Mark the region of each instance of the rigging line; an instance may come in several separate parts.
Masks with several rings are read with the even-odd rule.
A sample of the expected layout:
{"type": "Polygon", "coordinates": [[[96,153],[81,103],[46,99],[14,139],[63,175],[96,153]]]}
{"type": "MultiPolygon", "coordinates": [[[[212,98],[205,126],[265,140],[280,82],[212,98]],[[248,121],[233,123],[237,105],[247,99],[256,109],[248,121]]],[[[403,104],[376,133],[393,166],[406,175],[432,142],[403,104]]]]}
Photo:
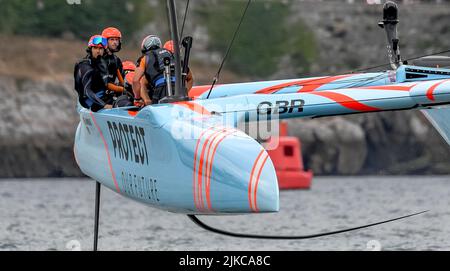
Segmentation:
{"type": "Polygon", "coordinates": [[[189,7],[190,0],[187,0],[186,8],[185,9],[183,21],[181,30],[180,35],[180,40],[182,39],[185,25],[187,14],[189,7]]]}
{"type": "MultiPolygon", "coordinates": [[[[277,89],[275,85],[272,89],[276,91],[272,94],[275,94],[282,89],[290,87],[294,87],[315,86],[324,85],[345,84],[350,84],[350,86],[344,86],[340,88],[351,88],[360,83],[359,87],[360,86],[363,86],[371,82],[375,82],[375,81],[384,77],[388,75],[386,73],[382,73],[370,77],[364,78],[356,78],[352,79],[338,80],[333,82],[323,83],[310,83],[316,81],[333,77],[334,76],[327,76],[315,79],[312,79],[304,83],[296,83],[278,88],[277,89]]],[[[334,89],[330,89],[328,90],[332,90],[334,89]]]]}
{"type": "MultiPolygon", "coordinates": [[[[373,69],[390,65],[390,63],[384,63],[386,64],[382,64],[375,66],[364,68],[359,69],[355,70],[351,70],[346,72],[341,73],[337,73],[320,78],[320,77],[307,82],[309,83],[320,80],[333,77],[334,76],[345,74],[348,74],[357,73],[373,69]]],[[[446,50],[429,54],[423,55],[418,56],[406,59],[403,61],[408,61],[413,60],[424,57],[437,55],[450,52],[450,49],[449,49],[447,50],[446,50]]],[[[340,83],[344,81],[339,81],[335,83],[340,83]]],[[[335,82],[332,82],[328,84],[332,84],[335,82]]],[[[362,80],[362,82],[364,81],[366,80],[362,80]]],[[[443,68],[445,67],[440,67],[443,68]]]]}
{"type": "MultiPolygon", "coordinates": [[[[310,83],[312,82],[323,79],[327,79],[327,77],[322,78],[318,79],[312,79],[311,81],[307,81],[306,83],[295,84],[296,86],[325,85],[342,84],[361,83],[365,83],[374,80],[376,80],[385,76],[387,76],[387,74],[383,73],[369,77],[365,78],[355,78],[351,79],[337,80],[332,82],[324,83],[310,83]]],[[[348,88],[344,86],[343,88],[348,88]]]]}
{"type": "MultiPolygon", "coordinates": [[[[282,89],[292,87],[302,87],[307,86],[324,85],[347,84],[354,84],[350,86],[344,86],[341,88],[348,88],[355,87],[355,85],[356,84],[360,83],[360,85],[356,85],[357,86],[364,86],[368,83],[373,82],[386,76],[387,76],[387,74],[383,72],[384,73],[374,75],[366,78],[357,78],[340,80],[324,84],[319,82],[315,83],[312,82],[314,82],[325,79],[330,78],[337,75],[324,76],[309,80],[304,83],[297,83],[293,82],[292,84],[277,88],[278,87],[274,86],[271,88],[276,92],[272,93],[275,94],[282,89]]],[[[305,80],[308,78],[304,78],[305,80]]],[[[291,79],[294,80],[296,79],[291,79]]],[[[329,89],[332,90],[334,89],[329,89]]],[[[286,93],[289,94],[291,93],[286,93]]]]}
{"type": "Polygon", "coordinates": [[[370,85],[372,83],[376,82],[376,81],[388,76],[384,71],[383,73],[379,74],[381,75],[370,77],[372,78],[367,78],[367,80],[362,80],[358,82],[359,81],[354,82],[352,85],[346,86],[344,87],[347,88],[351,88],[362,87],[370,85]]]}
{"type": "MultiPolygon", "coordinates": [[[[238,26],[235,32],[232,40],[229,46],[220,66],[219,70],[214,78],[213,82],[206,98],[207,99],[209,99],[211,93],[214,87],[217,82],[222,68],[234,41],[235,38],[242,22],[245,16],[245,14],[250,4],[251,0],[249,0],[240,21],[238,26]]],[[[364,71],[390,65],[390,63],[386,63],[384,64],[355,70],[351,70],[347,72],[336,74],[331,75],[315,79],[312,80],[307,83],[309,83],[320,80],[333,77],[334,76],[342,74],[350,74],[364,71]]],[[[406,61],[417,59],[423,57],[436,55],[445,53],[450,52],[450,49],[443,51],[419,56],[403,60],[406,61]]],[[[360,81],[364,83],[365,80],[360,81]]],[[[307,85],[308,84],[304,84],[303,86],[307,85]]],[[[343,83],[341,82],[336,82],[339,83],[343,83]]],[[[314,84],[309,84],[312,85],[314,84]]]]}
{"type": "Polygon", "coordinates": [[[188,215],[189,218],[198,226],[204,229],[215,233],[232,237],[244,238],[263,239],[283,240],[302,239],[307,239],[320,237],[332,235],[341,233],[348,232],[370,227],[395,221],[422,214],[429,211],[428,210],[391,219],[383,221],[365,225],[339,230],[308,235],[292,236],[261,235],[238,233],[222,230],[208,225],[204,223],[200,220],[194,215],[188,215]]]}
{"type": "MultiPolygon", "coordinates": [[[[437,55],[450,52],[450,49],[446,50],[429,54],[427,54],[410,58],[403,60],[403,62],[413,60],[424,57],[437,55]]],[[[348,73],[353,73],[358,72],[365,71],[369,70],[386,66],[390,65],[390,63],[384,63],[386,64],[382,64],[370,67],[364,68],[359,69],[351,71],[348,73]]]]}
{"type": "Polygon", "coordinates": [[[232,39],[228,47],[225,55],[222,61],[218,71],[215,76],[213,82],[209,91],[206,99],[209,99],[209,97],[216,83],[217,82],[226,59],[231,49],[235,39],[239,31],[241,25],[248,9],[251,3],[251,0],[248,0],[247,4],[244,11],[242,15],[239,23],[235,31],[232,39]]]}
{"type": "Polygon", "coordinates": [[[413,60],[424,57],[437,55],[450,52],[450,49],[448,49],[443,51],[431,53],[429,54],[418,56],[404,60],[405,61],[413,60]]]}
{"type": "MultiPolygon", "coordinates": [[[[323,77],[319,77],[319,78],[308,81],[308,83],[299,85],[299,86],[314,85],[319,85],[320,83],[315,84],[311,84],[312,82],[320,80],[325,79],[344,74],[349,74],[361,72],[385,66],[389,66],[391,64],[389,63],[384,63],[386,64],[382,64],[375,66],[353,70],[341,73],[337,73],[323,77]]],[[[450,48],[449,50],[446,50],[429,54],[414,57],[406,59],[403,61],[408,61],[413,60],[424,57],[442,54],[445,53],[450,52],[450,48]]],[[[347,82],[343,80],[341,81],[327,83],[330,84],[338,84],[347,82]]],[[[362,78],[361,81],[362,82],[371,80],[370,78],[362,78]]],[[[371,78],[376,78],[380,75],[375,75],[377,76],[375,76],[371,78]]],[[[357,79],[351,79],[347,81],[354,80],[359,80],[357,79]]],[[[446,67],[442,67],[440,68],[444,68],[446,67]]]]}
{"type": "MultiPolygon", "coordinates": [[[[323,79],[330,78],[334,76],[340,75],[343,74],[348,74],[357,73],[373,69],[390,65],[390,63],[384,63],[386,64],[382,64],[375,66],[364,68],[359,69],[355,70],[351,70],[343,73],[338,73],[320,78],[314,79],[307,82],[309,83],[323,79]]],[[[410,58],[403,60],[404,61],[408,61],[413,60],[424,57],[437,55],[450,52],[450,49],[449,49],[447,50],[446,50],[429,54],[422,55],[410,58]]],[[[337,81],[339,82],[335,82],[336,83],[340,83],[344,81],[337,81]]],[[[334,82],[332,82],[328,84],[333,84],[334,82]]],[[[366,80],[362,80],[362,82],[364,81],[366,80]]]]}

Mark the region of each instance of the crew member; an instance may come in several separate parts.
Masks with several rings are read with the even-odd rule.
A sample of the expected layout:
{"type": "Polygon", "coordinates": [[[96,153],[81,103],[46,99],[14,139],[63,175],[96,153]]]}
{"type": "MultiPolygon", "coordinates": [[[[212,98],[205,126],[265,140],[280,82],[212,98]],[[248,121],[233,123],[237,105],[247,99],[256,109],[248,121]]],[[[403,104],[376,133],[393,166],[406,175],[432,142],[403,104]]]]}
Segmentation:
{"type": "MultiPolygon", "coordinates": [[[[164,76],[164,59],[169,58],[171,63],[173,62],[173,54],[166,49],[162,48],[162,44],[160,38],[153,35],[149,35],[142,41],[141,50],[144,55],[141,60],[135,73],[133,81],[133,91],[135,96],[135,100],[142,100],[143,97],[145,105],[152,103],[157,104],[159,100],[168,95],[166,79],[164,76]],[[142,86],[141,81],[144,75],[149,85],[147,91],[141,91],[142,86]],[[152,95],[149,95],[149,90],[152,95]]],[[[170,79],[173,89],[174,87],[175,77],[171,75],[170,79]]]]}
{"type": "MultiPolygon", "coordinates": [[[[142,76],[141,80],[140,81],[141,85],[141,89],[140,94],[141,99],[137,100],[135,98],[135,105],[139,107],[152,104],[152,100],[153,99],[149,98],[153,96],[153,90],[149,85],[147,80],[145,76],[142,76]]],[[[142,57],[143,59],[145,55],[143,52],[142,55],[137,59],[136,63],[136,67],[135,72],[137,68],[138,69],[141,63],[142,57]]],[[[132,80],[130,84],[133,84],[132,80]]],[[[134,79],[134,74],[133,77],[134,79]]]]}
{"type": "Polygon", "coordinates": [[[88,108],[95,112],[101,109],[112,109],[112,96],[106,94],[106,91],[100,70],[101,59],[107,46],[107,40],[103,36],[95,35],[90,38],[87,49],[86,50],[88,54],[84,59],[78,62],[75,66],[74,74],[75,88],[78,94],[80,103],[83,107],[88,108]]]}
{"type": "Polygon", "coordinates": [[[132,88],[133,80],[136,68],[136,65],[131,61],[124,61],[123,63],[123,67],[125,78],[124,77],[125,85],[124,83],[125,89],[126,91],[132,94],[133,93],[132,88]]]}
{"type": "MultiPolygon", "coordinates": [[[[188,92],[193,86],[194,80],[193,74],[190,68],[188,66],[187,73],[185,81],[186,79],[186,86],[188,92]]],[[[163,47],[169,51],[173,54],[174,54],[174,47],[173,42],[174,41],[170,40],[166,42],[163,47]]],[[[182,64],[181,64],[182,66],[184,65],[182,64]]]]}
{"type": "Polygon", "coordinates": [[[123,65],[121,59],[115,54],[120,51],[122,46],[122,34],[117,28],[109,27],[104,29],[101,35],[107,39],[107,47],[104,54],[103,59],[104,65],[102,69],[103,77],[104,82],[110,92],[114,92],[117,96],[118,95],[122,94],[124,90],[124,76],[123,65]]]}

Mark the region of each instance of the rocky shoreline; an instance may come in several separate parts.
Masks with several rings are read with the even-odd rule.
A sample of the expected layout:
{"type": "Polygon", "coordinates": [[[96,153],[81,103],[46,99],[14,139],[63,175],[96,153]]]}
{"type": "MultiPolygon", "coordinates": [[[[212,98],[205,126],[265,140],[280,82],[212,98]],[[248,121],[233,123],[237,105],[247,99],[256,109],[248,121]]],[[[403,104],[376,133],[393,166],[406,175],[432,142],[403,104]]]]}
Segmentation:
{"type": "Polygon", "coordinates": [[[83,176],[76,164],[73,157],[73,139],[78,121],[78,117],[75,110],[75,93],[72,88],[69,78],[59,83],[48,81],[38,81],[31,79],[0,76],[0,91],[3,95],[0,106],[0,178],[41,177],[83,176]]]}

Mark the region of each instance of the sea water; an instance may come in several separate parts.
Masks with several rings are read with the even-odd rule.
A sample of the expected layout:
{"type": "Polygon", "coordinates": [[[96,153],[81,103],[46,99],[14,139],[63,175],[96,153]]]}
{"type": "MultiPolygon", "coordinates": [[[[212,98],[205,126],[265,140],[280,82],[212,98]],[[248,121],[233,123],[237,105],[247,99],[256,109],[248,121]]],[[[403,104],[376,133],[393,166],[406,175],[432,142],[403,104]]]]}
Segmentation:
{"type": "MultiPolygon", "coordinates": [[[[261,240],[232,238],[205,231],[194,224],[184,215],[157,210],[119,195],[108,189],[102,189],[99,250],[307,250],[450,250],[450,176],[408,176],[398,177],[373,176],[369,177],[315,177],[310,190],[280,191],[280,213],[270,214],[200,217],[205,222],[215,227],[240,233],[282,235],[306,235],[358,226],[426,210],[425,214],[369,228],[331,236],[304,240],[261,240]]],[[[0,181],[0,250],[92,250],[95,183],[89,179],[32,179],[26,180],[10,179],[0,181]]]]}

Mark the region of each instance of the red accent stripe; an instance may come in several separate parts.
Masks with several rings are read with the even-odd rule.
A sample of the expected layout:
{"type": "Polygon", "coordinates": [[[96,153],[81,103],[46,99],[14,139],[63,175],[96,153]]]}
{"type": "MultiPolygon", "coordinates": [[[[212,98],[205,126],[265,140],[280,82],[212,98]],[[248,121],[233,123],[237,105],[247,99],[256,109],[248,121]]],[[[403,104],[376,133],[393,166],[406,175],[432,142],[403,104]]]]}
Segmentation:
{"type": "MultiPolygon", "coordinates": [[[[224,130],[219,131],[212,136],[210,144],[209,144],[206,152],[205,175],[205,191],[207,202],[208,200],[208,183],[209,167],[210,163],[209,158],[209,156],[211,152],[211,148],[215,148],[213,147],[216,142],[216,140],[222,133],[226,131],[226,129],[222,129],[224,130]]],[[[203,192],[202,195],[202,203],[203,201],[203,192]]],[[[209,205],[207,209],[211,209],[209,207],[209,205]]]]}
{"type": "Polygon", "coordinates": [[[440,82],[439,82],[435,84],[429,88],[426,94],[427,98],[432,101],[436,101],[435,100],[433,93],[436,89],[438,86],[447,81],[449,80],[445,80],[440,82]]]}
{"type": "Polygon", "coordinates": [[[356,75],[354,74],[350,74],[352,75],[342,75],[336,76],[326,77],[322,79],[314,80],[314,84],[308,84],[303,86],[298,92],[311,92],[321,87],[326,84],[328,84],[335,81],[352,76],[356,75]]]}
{"type": "Polygon", "coordinates": [[[120,191],[112,165],[110,156],[108,148],[108,146],[101,130],[97,123],[93,113],[91,111],[90,113],[91,117],[94,123],[94,124],[98,130],[102,140],[103,141],[107,156],[109,166],[114,183],[115,187],[117,192],[120,193],[120,191]]]}
{"type": "Polygon", "coordinates": [[[332,100],[349,109],[359,111],[365,112],[374,111],[378,111],[381,109],[374,107],[373,107],[363,104],[356,100],[346,95],[338,93],[326,91],[321,91],[317,92],[309,93],[312,94],[324,97],[332,100]]]}
{"type": "Polygon", "coordinates": [[[211,127],[203,131],[202,132],[199,137],[197,141],[194,156],[193,177],[193,195],[195,207],[199,210],[199,205],[197,201],[196,188],[197,190],[196,183],[196,170],[197,158],[198,148],[202,138],[206,132],[210,130],[215,129],[215,127],[211,127]]]}
{"type": "MultiPolygon", "coordinates": [[[[206,92],[210,90],[211,86],[212,85],[207,85],[203,86],[196,86],[191,89],[188,94],[189,97],[193,99],[196,99],[202,95],[206,92]]],[[[220,85],[216,85],[216,87],[218,86],[220,85]]]]}
{"type": "Polygon", "coordinates": [[[221,130],[214,132],[208,136],[202,146],[201,154],[200,158],[198,171],[197,176],[198,188],[198,196],[197,194],[199,204],[201,209],[204,210],[203,195],[202,182],[203,184],[203,168],[204,156],[206,151],[206,147],[207,147],[209,143],[211,138],[218,134],[219,134],[223,131],[221,130]]]}
{"type": "Polygon", "coordinates": [[[251,171],[249,183],[248,194],[248,198],[251,211],[252,210],[255,210],[253,209],[252,196],[252,185],[253,177],[256,167],[261,156],[264,152],[264,150],[262,150],[257,157],[251,171]]]}
{"type": "Polygon", "coordinates": [[[270,155],[266,154],[261,166],[258,173],[256,180],[256,184],[255,184],[253,200],[254,200],[254,207],[256,212],[259,212],[259,210],[257,206],[257,190],[261,174],[265,164],[269,156],[270,155]]]}
{"type": "MultiPolygon", "coordinates": [[[[212,168],[216,152],[217,149],[221,142],[228,136],[236,132],[236,130],[232,130],[234,131],[229,131],[224,134],[222,138],[217,142],[215,143],[212,154],[211,160],[209,163],[209,167],[207,168],[206,185],[206,193],[207,205],[209,210],[213,210],[212,209],[210,194],[210,188],[211,176],[212,168]]],[[[209,157],[209,154],[208,155],[207,157],[209,157]]],[[[209,153],[209,149],[208,152],[209,153]]]]}
{"type": "Polygon", "coordinates": [[[128,110],[128,114],[131,116],[135,117],[138,113],[138,111],[134,111],[128,110]]]}
{"type": "Polygon", "coordinates": [[[255,94],[272,94],[279,90],[283,88],[305,84],[309,82],[314,82],[318,80],[324,79],[324,77],[318,77],[320,78],[310,79],[303,79],[280,84],[262,89],[255,92],[255,94]]]}
{"type": "Polygon", "coordinates": [[[265,88],[254,93],[259,94],[272,94],[280,90],[280,89],[292,86],[304,86],[298,91],[301,92],[313,91],[324,85],[340,79],[352,76],[357,74],[352,74],[350,75],[346,75],[332,76],[304,79],[299,80],[285,83],[265,88]]]}
{"type": "Polygon", "coordinates": [[[172,103],[176,105],[182,106],[197,113],[204,115],[211,115],[211,114],[207,109],[200,105],[192,102],[174,102],[176,103],[172,103]]]}
{"type": "MultiPolygon", "coordinates": [[[[280,84],[262,89],[255,92],[255,94],[272,94],[277,91],[283,88],[293,86],[299,85],[300,86],[304,83],[304,87],[299,91],[302,92],[312,91],[318,89],[325,84],[344,78],[356,75],[357,74],[352,74],[348,75],[342,75],[334,76],[320,77],[312,79],[311,78],[307,79],[303,79],[280,84]]],[[[194,87],[189,91],[188,96],[194,99],[196,99],[202,95],[206,92],[210,90],[211,86],[210,84],[205,86],[198,86],[194,87]]]]}

